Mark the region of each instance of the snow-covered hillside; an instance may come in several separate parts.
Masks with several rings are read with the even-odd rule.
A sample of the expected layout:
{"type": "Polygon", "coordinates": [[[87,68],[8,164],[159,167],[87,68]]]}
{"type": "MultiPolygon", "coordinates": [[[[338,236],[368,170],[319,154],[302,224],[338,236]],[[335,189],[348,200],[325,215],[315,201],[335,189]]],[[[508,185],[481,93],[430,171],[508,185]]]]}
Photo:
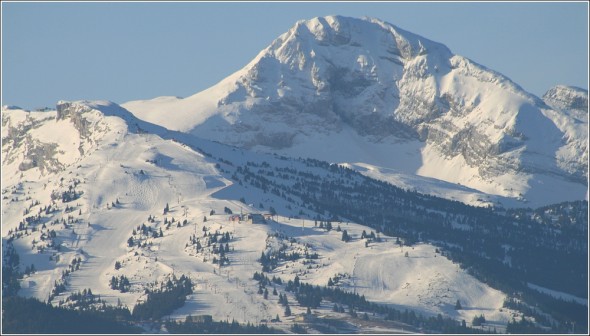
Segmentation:
{"type": "MultiPolygon", "coordinates": [[[[462,185],[492,195],[509,198],[519,202],[502,202],[506,205],[536,206],[586,197],[588,121],[587,115],[572,115],[528,93],[508,78],[454,53],[444,46],[377,19],[357,19],[338,16],[327,16],[301,21],[259,53],[249,64],[209,89],[186,98],[162,97],[151,100],[129,102],[122,105],[140,118],[168,128],[233,145],[294,156],[309,157],[341,163],[361,163],[395,170],[399,173],[422,176],[462,185]]],[[[440,183],[432,183],[425,191],[443,194],[440,183]]],[[[583,99],[584,93],[576,91],[575,106],[583,99]]]]}
{"type": "MultiPolygon", "coordinates": [[[[19,255],[22,267],[33,265],[35,271],[23,278],[19,294],[68,305],[67,296],[88,289],[107,303],[115,305],[119,302],[130,307],[145,299],[145,288],[151,288],[155,282],[184,274],[192,279],[196,286],[186,305],[173,313],[172,318],[209,313],[217,320],[233,318],[239,321],[259,322],[284,314],[276,294],[263,301],[252,274],[261,271],[260,255],[279,251],[316,254],[316,258],[285,261],[268,274],[289,281],[298,276],[302,282],[324,286],[333,278],[338,288],[365,295],[368,300],[431,315],[439,314],[470,322],[474,316],[484,313],[490,326],[502,329],[511,318],[511,311],[501,307],[506,295],[480,282],[440,254],[434,246],[427,244],[405,247],[395,238],[381,234],[379,239],[361,238],[362,231],[373,232],[368,226],[345,222],[332,222],[334,230],[328,232],[314,221],[293,218],[301,209],[279,197],[229,180],[230,159],[234,164],[244,164],[250,160],[263,161],[277,167],[293,167],[296,163],[269,155],[262,155],[213,143],[137,120],[130,113],[110,102],[60,102],[56,111],[38,112],[4,109],[3,145],[2,228],[3,242],[11,241],[19,255]],[[215,245],[208,247],[206,233],[228,235],[227,263],[221,267],[215,264],[215,245]],[[271,208],[286,216],[275,216],[265,224],[253,224],[247,221],[230,221],[225,208],[235,213],[269,213],[271,208]],[[30,142],[21,139],[33,134],[39,142],[38,147],[55,149],[41,152],[29,165],[30,142]],[[111,287],[110,279],[122,276],[129,279],[130,287],[125,293],[111,287]],[[341,241],[341,230],[346,230],[352,239],[348,242],[341,241]],[[241,197],[257,202],[248,205],[236,200],[241,197]],[[215,160],[203,154],[208,152],[226,160],[215,160]],[[201,241],[202,249],[195,248],[193,239],[201,241]],[[453,308],[458,299],[464,310],[453,308]]],[[[347,315],[332,311],[332,303],[326,302],[313,314],[333,318],[348,319],[347,315]]],[[[293,305],[293,315],[274,325],[286,330],[306,308],[293,305]]],[[[286,294],[284,285],[275,285],[276,289],[286,294]]]]}

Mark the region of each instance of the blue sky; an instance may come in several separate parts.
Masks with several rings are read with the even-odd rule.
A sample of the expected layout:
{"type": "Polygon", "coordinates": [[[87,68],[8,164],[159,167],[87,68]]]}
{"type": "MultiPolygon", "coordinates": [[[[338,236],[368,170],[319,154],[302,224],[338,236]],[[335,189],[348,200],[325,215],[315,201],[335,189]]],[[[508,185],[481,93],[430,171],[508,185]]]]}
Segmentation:
{"type": "Polygon", "coordinates": [[[101,99],[122,103],[132,100],[152,98],[165,95],[188,96],[207,88],[244,66],[259,52],[298,20],[333,14],[358,17],[367,16],[377,17],[404,29],[446,45],[455,53],[469,58],[509,77],[531,93],[541,95],[556,83],[588,88],[588,6],[585,2],[525,3],[398,3],[260,3],[82,3],[2,3],[2,104],[15,105],[30,109],[48,106],[53,107],[58,100],[101,99]]]}

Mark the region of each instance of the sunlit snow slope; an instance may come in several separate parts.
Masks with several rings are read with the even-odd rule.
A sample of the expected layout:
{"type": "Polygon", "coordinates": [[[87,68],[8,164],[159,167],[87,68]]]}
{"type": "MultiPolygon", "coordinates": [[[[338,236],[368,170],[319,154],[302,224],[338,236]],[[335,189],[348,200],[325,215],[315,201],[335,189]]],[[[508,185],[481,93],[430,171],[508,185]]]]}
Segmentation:
{"type": "MultiPolygon", "coordinates": [[[[249,160],[265,161],[277,167],[293,167],[297,163],[216,144],[138,120],[124,109],[110,102],[60,102],[56,111],[43,112],[3,109],[2,220],[2,241],[11,240],[20,256],[21,265],[34,265],[37,271],[23,278],[19,295],[37,297],[57,305],[71,294],[88,288],[114,306],[118,301],[131,308],[146,297],[144,288],[153,288],[154,282],[185,274],[197,285],[186,304],[171,315],[182,318],[188,315],[211,314],[217,321],[225,318],[254,322],[271,319],[284,311],[276,295],[262,301],[252,274],[262,269],[259,260],[261,253],[280,249],[318,254],[319,258],[310,264],[304,259],[285,262],[268,274],[288,281],[298,275],[303,282],[325,286],[329,279],[339,277],[338,288],[363,294],[370,300],[404,309],[409,308],[430,315],[440,314],[469,322],[477,314],[485,314],[490,325],[501,331],[512,316],[510,310],[502,309],[504,294],[478,281],[427,244],[405,247],[398,245],[395,237],[381,236],[381,242],[361,238],[361,231],[371,229],[357,223],[333,222],[350,233],[352,241],[345,244],[336,230],[328,232],[311,222],[293,218],[301,209],[270,193],[264,194],[258,189],[231,182],[227,177],[233,166],[227,163],[244,164],[249,160]],[[221,267],[214,265],[210,247],[196,251],[190,240],[193,235],[205,245],[203,234],[208,232],[228,233],[230,237],[229,265],[221,267]],[[225,207],[235,212],[267,213],[272,206],[283,216],[276,216],[266,224],[230,222],[225,207]],[[130,280],[130,290],[124,293],[110,287],[109,280],[122,274],[130,280]],[[26,217],[33,218],[24,230],[18,230],[19,224],[26,217]],[[201,153],[196,148],[225,159],[216,161],[201,153]],[[240,197],[257,202],[251,206],[238,201],[240,197]],[[81,259],[80,268],[69,268],[77,257],[81,259]],[[463,311],[452,308],[457,300],[462,301],[463,311]],[[141,234],[143,225],[149,228],[149,235],[141,234]],[[65,289],[55,293],[58,284],[65,284],[65,289]],[[155,237],[152,233],[161,231],[164,235],[155,237]],[[168,203],[170,212],[162,213],[168,203]],[[115,262],[121,263],[121,268],[115,269],[115,262]]],[[[347,314],[332,312],[332,304],[326,302],[313,313],[321,316],[347,320],[347,314]]],[[[295,320],[293,316],[272,325],[286,331],[295,320]]],[[[292,304],[294,315],[306,312],[304,307],[292,304]]],[[[275,285],[280,292],[285,293],[284,286],[275,285]]],[[[358,326],[357,332],[371,331],[358,326]]],[[[290,292],[289,301],[297,302],[290,292]]]]}
{"type": "Polygon", "coordinates": [[[489,201],[476,201],[482,197],[461,197],[462,201],[482,205],[493,203],[505,206],[537,206],[586,197],[588,171],[588,135],[587,90],[556,89],[548,93],[547,102],[527,92],[508,78],[466,58],[452,53],[447,47],[379,20],[328,16],[301,21],[274,41],[247,65],[211,88],[186,98],[162,97],[151,100],[127,102],[123,106],[140,118],[172,129],[237,146],[298,157],[312,157],[333,162],[370,165],[380,169],[386,181],[396,180],[395,176],[386,177],[389,168],[400,174],[433,178],[421,191],[444,195],[448,182],[461,185],[489,195],[489,201]],[[575,105],[583,111],[572,114],[568,100],[575,99],[575,105]]]}

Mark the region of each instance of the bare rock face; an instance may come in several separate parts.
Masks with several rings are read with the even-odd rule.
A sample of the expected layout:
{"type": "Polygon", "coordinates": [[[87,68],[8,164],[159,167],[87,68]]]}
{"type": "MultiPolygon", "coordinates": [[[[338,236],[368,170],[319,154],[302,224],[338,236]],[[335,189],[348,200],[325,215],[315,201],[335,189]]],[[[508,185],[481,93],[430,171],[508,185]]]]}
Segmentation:
{"type": "Polygon", "coordinates": [[[73,102],[59,101],[56,106],[57,116],[57,120],[69,118],[79,132],[82,137],[87,137],[90,131],[89,126],[90,123],[84,117],[84,113],[89,112],[93,109],[90,107],[80,103],[73,102]]]}

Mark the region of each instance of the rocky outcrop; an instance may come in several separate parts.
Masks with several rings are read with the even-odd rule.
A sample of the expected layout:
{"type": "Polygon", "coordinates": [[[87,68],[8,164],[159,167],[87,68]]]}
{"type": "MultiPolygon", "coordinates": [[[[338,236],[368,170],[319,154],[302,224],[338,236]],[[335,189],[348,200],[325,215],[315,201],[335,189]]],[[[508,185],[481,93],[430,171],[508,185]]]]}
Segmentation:
{"type": "Polygon", "coordinates": [[[580,88],[568,86],[558,85],[547,91],[543,96],[543,100],[549,105],[555,108],[569,110],[576,110],[588,113],[588,91],[580,88]]]}

